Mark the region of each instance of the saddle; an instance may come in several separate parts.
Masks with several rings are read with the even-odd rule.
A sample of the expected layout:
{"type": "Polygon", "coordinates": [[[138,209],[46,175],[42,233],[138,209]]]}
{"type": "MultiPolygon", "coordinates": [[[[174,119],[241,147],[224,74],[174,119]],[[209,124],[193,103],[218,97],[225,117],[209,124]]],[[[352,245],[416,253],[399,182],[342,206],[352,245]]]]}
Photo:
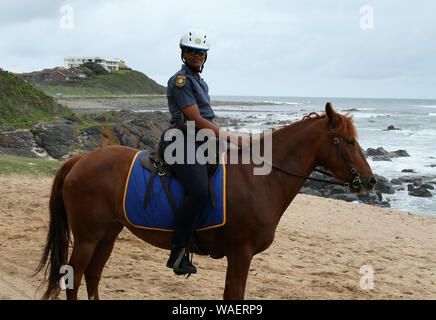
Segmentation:
{"type": "MultiPolygon", "coordinates": [[[[165,161],[158,142],[154,148],[143,153],[140,158],[140,162],[142,166],[150,171],[151,175],[147,185],[144,201],[144,208],[147,208],[147,205],[152,187],[153,181],[157,173],[160,178],[165,192],[173,212],[176,213],[176,206],[165,177],[174,178],[175,175],[171,168],[165,161]]],[[[219,152],[217,152],[215,164],[206,164],[208,175],[208,184],[213,207],[216,208],[216,201],[213,188],[212,177],[217,171],[220,165],[219,158],[219,152]]]]}

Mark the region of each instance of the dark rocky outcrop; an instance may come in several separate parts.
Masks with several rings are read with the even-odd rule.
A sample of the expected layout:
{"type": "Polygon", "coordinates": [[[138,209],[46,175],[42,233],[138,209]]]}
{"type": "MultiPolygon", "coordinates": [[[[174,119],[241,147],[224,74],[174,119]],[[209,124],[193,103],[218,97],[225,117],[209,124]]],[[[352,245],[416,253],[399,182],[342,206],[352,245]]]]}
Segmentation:
{"type": "Polygon", "coordinates": [[[408,184],[408,194],[415,197],[432,197],[432,194],[424,184],[420,185],[415,188],[416,187],[412,184],[408,184]]]}
{"type": "Polygon", "coordinates": [[[40,124],[32,126],[30,132],[32,133],[36,143],[39,147],[47,151],[50,156],[56,159],[61,159],[69,154],[72,148],[79,143],[78,134],[76,129],[74,123],[69,120],[61,120],[55,124],[40,124]]]}
{"type": "Polygon", "coordinates": [[[393,151],[388,153],[388,154],[391,158],[404,157],[410,157],[410,156],[406,150],[404,150],[400,149],[400,150],[393,151]]]}
{"type": "MultiPolygon", "coordinates": [[[[390,181],[386,178],[379,175],[375,175],[376,179],[379,181],[380,185],[376,187],[373,192],[361,194],[354,194],[350,193],[349,189],[345,187],[309,180],[304,184],[299,193],[329,198],[343,200],[349,202],[360,200],[368,204],[384,207],[391,207],[388,201],[383,200],[382,193],[386,193],[393,194],[395,191],[390,181]]],[[[310,176],[315,178],[327,180],[332,180],[320,173],[314,171],[310,176]]]]}
{"type": "Polygon", "coordinates": [[[33,137],[32,133],[28,130],[18,130],[6,131],[7,130],[0,132],[0,153],[33,158],[37,158],[38,156],[36,152],[32,151],[36,148],[36,144],[33,137]]]}
{"type": "Polygon", "coordinates": [[[377,183],[375,187],[375,191],[378,191],[382,193],[389,194],[394,194],[395,192],[395,191],[391,182],[386,178],[377,174],[374,174],[375,178],[377,179],[377,183]]]}
{"type": "Polygon", "coordinates": [[[372,157],[370,158],[374,161],[392,161],[392,158],[404,157],[408,157],[410,156],[406,150],[402,150],[402,149],[389,152],[382,147],[377,147],[379,148],[368,148],[365,152],[363,149],[363,154],[367,157],[372,157]]]}
{"type": "Polygon", "coordinates": [[[398,130],[402,130],[401,129],[394,126],[394,125],[390,125],[385,129],[383,130],[385,131],[398,130]]]}
{"type": "Polygon", "coordinates": [[[57,119],[56,123],[41,123],[31,126],[30,130],[21,130],[5,129],[0,132],[0,153],[37,158],[52,158],[60,160],[64,160],[76,154],[86,153],[100,147],[111,145],[124,145],[139,149],[150,149],[156,144],[162,131],[169,125],[169,114],[160,112],[141,113],[124,111],[99,114],[83,114],[80,119],[74,115],[57,119]],[[83,124],[88,122],[97,124],[87,126],[83,124]]]}
{"type": "Polygon", "coordinates": [[[387,156],[389,155],[388,151],[381,147],[379,147],[375,149],[373,148],[369,148],[366,150],[366,154],[369,156],[387,156]]]}

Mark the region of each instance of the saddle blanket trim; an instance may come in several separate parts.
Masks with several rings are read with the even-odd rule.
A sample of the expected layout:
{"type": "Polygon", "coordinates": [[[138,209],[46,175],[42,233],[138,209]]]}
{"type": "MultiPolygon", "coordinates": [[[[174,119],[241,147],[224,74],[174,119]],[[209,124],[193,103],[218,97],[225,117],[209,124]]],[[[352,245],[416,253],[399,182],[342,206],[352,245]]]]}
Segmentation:
{"type": "MultiPolygon", "coordinates": [[[[124,215],[127,221],[133,226],[137,228],[160,231],[174,232],[174,230],[158,228],[148,227],[136,225],[130,221],[126,212],[126,198],[129,181],[131,174],[132,169],[136,159],[142,151],[138,151],[135,155],[131,163],[127,177],[124,189],[123,202],[123,209],[124,215]]],[[[217,228],[223,226],[226,222],[226,167],[224,158],[226,153],[224,152],[222,156],[222,160],[221,162],[223,166],[223,221],[221,224],[210,226],[204,228],[196,229],[196,231],[202,231],[210,229],[217,228]]]]}

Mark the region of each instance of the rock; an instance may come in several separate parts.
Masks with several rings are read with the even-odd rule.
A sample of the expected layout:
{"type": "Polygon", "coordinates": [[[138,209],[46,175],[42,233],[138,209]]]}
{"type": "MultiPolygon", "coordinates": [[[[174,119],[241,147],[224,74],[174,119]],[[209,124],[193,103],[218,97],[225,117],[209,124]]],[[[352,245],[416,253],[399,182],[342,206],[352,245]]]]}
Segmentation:
{"type": "Polygon", "coordinates": [[[386,151],[383,147],[379,147],[376,149],[372,148],[368,148],[364,153],[365,157],[367,156],[371,156],[373,161],[392,161],[391,158],[404,157],[408,157],[410,156],[407,152],[406,150],[398,150],[390,152],[386,151]]]}
{"type": "Polygon", "coordinates": [[[378,156],[373,156],[372,159],[374,161],[392,161],[390,157],[387,155],[380,155],[378,156]]]}
{"type": "Polygon", "coordinates": [[[60,159],[64,156],[68,155],[71,149],[79,143],[78,135],[74,125],[64,123],[54,124],[43,124],[34,125],[30,130],[34,136],[36,141],[37,145],[47,151],[52,157],[56,159],[60,159]]]}
{"type": "Polygon", "coordinates": [[[349,192],[348,188],[340,186],[334,185],[333,186],[329,188],[330,192],[330,194],[345,194],[349,193],[349,192]]]}
{"type": "Polygon", "coordinates": [[[350,193],[347,194],[332,194],[332,195],[328,197],[334,199],[343,200],[349,202],[355,201],[360,199],[357,196],[357,195],[350,193]]]}
{"type": "Polygon", "coordinates": [[[67,116],[63,117],[63,119],[68,120],[74,123],[80,124],[83,122],[75,115],[71,115],[73,116],[67,116]]]}
{"type": "Polygon", "coordinates": [[[382,176],[375,174],[374,175],[374,177],[377,179],[377,183],[374,190],[379,191],[382,193],[393,194],[395,193],[395,191],[391,182],[386,178],[382,176]]]}
{"type": "Polygon", "coordinates": [[[6,148],[0,147],[0,154],[6,154],[16,156],[31,158],[38,158],[38,157],[34,152],[27,150],[12,148],[6,148]]]}
{"type": "Polygon", "coordinates": [[[388,153],[389,156],[393,158],[398,157],[410,157],[410,156],[406,150],[400,150],[402,149],[394,151],[388,153]]]}
{"type": "Polygon", "coordinates": [[[405,190],[405,187],[402,185],[398,185],[394,186],[394,189],[397,191],[401,191],[405,190]]]}
{"type": "Polygon", "coordinates": [[[0,132],[0,154],[6,154],[25,157],[36,158],[38,157],[36,153],[32,151],[36,146],[36,142],[32,134],[29,130],[16,130],[14,131],[8,131],[0,132]]]}
{"type": "Polygon", "coordinates": [[[396,126],[390,125],[387,127],[388,128],[383,130],[385,131],[398,130],[402,130],[399,128],[394,127],[396,126]]]}
{"type": "Polygon", "coordinates": [[[402,176],[398,178],[401,181],[405,183],[410,183],[417,182],[421,183],[422,181],[422,177],[415,176],[411,176],[410,175],[406,176],[402,176]]]}
{"type": "Polygon", "coordinates": [[[392,179],[391,180],[391,184],[394,185],[402,185],[403,183],[400,179],[396,178],[392,179]]]}
{"type": "Polygon", "coordinates": [[[409,173],[414,173],[416,172],[412,169],[404,169],[400,172],[409,173]]]}
{"type": "Polygon", "coordinates": [[[383,200],[383,196],[381,191],[376,190],[375,192],[377,196],[379,201],[381,202],[383,200]]]}
{"type": "Polygon", "coordinates": [[[358,199],[363,201],[368,204],[372,205],[377,204],[379,204],[379,200],[377,194],[374,192],[369,192],[371,193],[366,193],[357,195],[358,199]]]}
{"type": "Polygon", "coordinates": [[[390,208],[391,206],[389,202],[387,201],[383,201],[380,203],[380,207],[386,208],[390,208]]]}
{"type": "Polygon", "coordinates": [[[385,148],[379,147],[376,149],[372,148],[368,148],[366,151],[366,154],[369,156],[388,156],[389,152],[384,149],[385,148]]]}
{"type": "Polygon", "coordinates": [[[107,126],[95,126],[87,128],[80,130],[80,135],[82,139],[82,145],[85,151],[89,152],[99,147],[104,147],[110,145],[119,145],[121,144],[120,140],[111,127],[107,126]]]}
{"type": "Polygon", "coordinates": [[[408,194],[412,196],[419,197],[432,197],[432,196],[431,192],[424,187],[422,186],[415,188],[412,184],[408,184],[408,194]]]}
{"type": "Polygon", "coordinates": [[[309,195],[318,196],[322,196],[320,192],[316,190],[314,190],[311,188],[305,187],[303,187],[300,189],[300,193],[309,195]]]}
{"type": "Polygon", "coordinates": [[[422,187],[425,187],[423,188],[434,190],[435,189],[434,186],[428,183],[424,183],[423,185],[422,183],[422,187]]]}

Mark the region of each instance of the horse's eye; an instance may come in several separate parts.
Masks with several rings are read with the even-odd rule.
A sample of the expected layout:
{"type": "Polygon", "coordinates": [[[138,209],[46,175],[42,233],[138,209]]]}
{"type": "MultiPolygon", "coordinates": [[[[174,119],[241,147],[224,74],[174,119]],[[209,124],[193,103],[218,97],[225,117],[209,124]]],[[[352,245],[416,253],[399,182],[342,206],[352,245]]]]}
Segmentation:
{"type": "Polygon", "coordinates": [[[354,146],[355,144],[355,143],[354,139],[350,140],[346,140],[346,143],[351,146],[354,146]]]}

